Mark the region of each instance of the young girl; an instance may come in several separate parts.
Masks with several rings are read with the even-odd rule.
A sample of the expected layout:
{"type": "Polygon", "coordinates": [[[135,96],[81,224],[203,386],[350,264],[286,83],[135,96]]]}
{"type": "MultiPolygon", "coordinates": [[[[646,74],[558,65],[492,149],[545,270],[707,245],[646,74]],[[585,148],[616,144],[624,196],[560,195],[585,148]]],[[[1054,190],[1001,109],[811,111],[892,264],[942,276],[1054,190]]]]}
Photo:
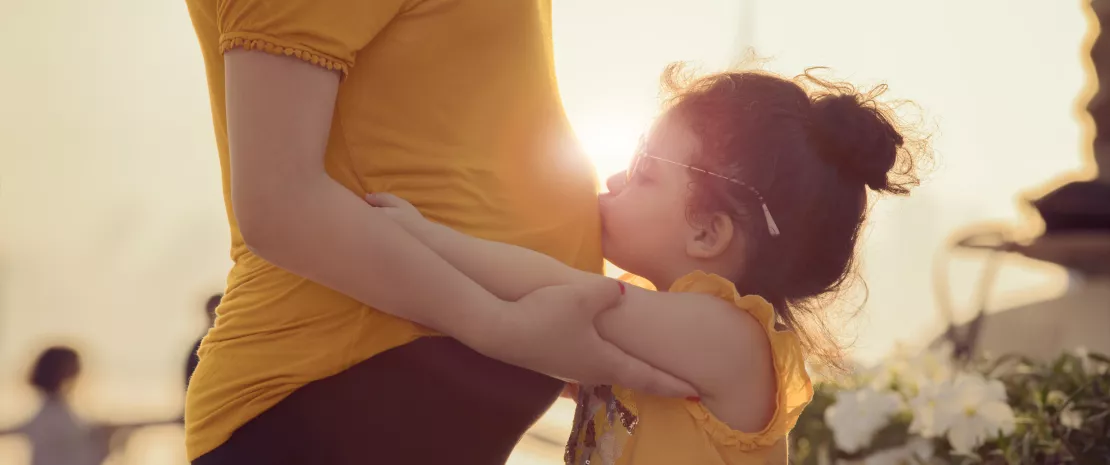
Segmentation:
{"type": "MultiPolygon", "coordinates": [[[[851,278],[858,237],[867,213],[868,190],[904,195],[915,182],[912,144],[902,132],[890,109],[874,101],[883,88],[867,93],[806,75],[791,80],[760,72],[728,72],[676,85],[679,68],[671,68],[666,76],[674,95],[625,172],[608,180],[609,193],[600,196],[605,258],[664,293],[620,284],[624,296],[620,304],[597,318],[598,333],[624,350],[694,385],[701,397],[685,399],[655,397],[614,386],[581,386],[575,424],[565,455],[568,464],[731,464],[786,463],[786,437],[813,394],[804,364],[806,355],[835,364],[839,353],[817,313],[820,304],[851,278]]],[[[511,301],[548,286],[606,278],[579,271],[530,250],[469,237],[424,219],[413,206],[390,194],[371,194],[366,199],[466,274],[498,296],[511,301]]]]}
{"type": "Polygon", "coordinates": [[[73,411],[68,398],[81,371],[80,356],[76,350],[65,346],[55,346],[42,351],[31,370],[28,382],[42,396],[42,406],[31,419],[10,430],[0,430],[0,437],[7,435],[23,435],[31,446],[31,465],[100,465],[117,448],[123,444],[131,433],[138,428],[169,423],[168,421],[161,422],[126,424],[113,424],[85,421],[73,411]]]}

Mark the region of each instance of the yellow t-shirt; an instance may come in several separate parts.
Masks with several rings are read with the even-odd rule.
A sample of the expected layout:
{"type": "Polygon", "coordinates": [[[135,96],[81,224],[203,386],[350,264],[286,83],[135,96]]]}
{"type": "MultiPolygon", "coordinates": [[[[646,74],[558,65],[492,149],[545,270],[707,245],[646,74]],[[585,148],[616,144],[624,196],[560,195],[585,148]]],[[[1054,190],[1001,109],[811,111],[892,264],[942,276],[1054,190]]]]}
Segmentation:
{"type": "Polygon", "coordinates": [[[432,219],[474,236],[529,247],[583,270],[601,272],[601,260],[595,172],[577,145],[562,108],[553,71],[550,0],[186,0],[205,60],[222,172],[226,207],[231,230],[233,267],[216,324],[205,339],[186,401],[187,456],[192,460],[225,442],[233,431],[308,382],[331,376],[380,352],[433,333],[426,329],[367,307],[343,295],[282,270],[252,254],[245,248],[231,209],[224,81],[223,51],[238,47],[285,55],[344,73],[324,162],[330,175],[355,194],[389,191],[408,199],[432,219]]]}
{"type": "MultiPolygon", "coordinates": [[[[724,278],[699,271],[686,275],[671,286],[670,292],[692,292],[713,295],[734,304],[738,311],[748,312],[763,325],[771,345],[777,385],[776,407],[772,419],[762,431],[750,433],[733,430],[698,401],[658,397],[615,386],[581,387],[576,421],[567,449],[567,463],[574,465],[666,465],[679,464],[724,465],[787,464],[787,436],[813,395],[812,383],[806,371],[802,347],[794,332],[776,330],[774,308],[758,296],[740,296],[733,284],[724,278]]],[[[650,283],[635,277],[625,277],[632,284],[651,289],[650,283]]]]}

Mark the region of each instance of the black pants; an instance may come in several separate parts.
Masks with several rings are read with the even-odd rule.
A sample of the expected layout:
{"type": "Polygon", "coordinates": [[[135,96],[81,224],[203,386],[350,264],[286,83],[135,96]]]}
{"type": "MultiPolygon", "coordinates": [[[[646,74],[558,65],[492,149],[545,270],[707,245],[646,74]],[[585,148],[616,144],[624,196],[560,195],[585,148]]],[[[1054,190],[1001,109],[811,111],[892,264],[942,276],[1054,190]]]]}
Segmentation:
{"type": "Polygon", "coordinates": [[[424,338],[372,357],[337,375],[307,384],[239,429],[223,445],[193,461],[193,465],[330,465],[381,464],[385,465],[430,464],[486,465],[503,464],[522,435],[552,404],[564,386],[561,381],[486,358],[454,340],[443,337],[424,338]]]}

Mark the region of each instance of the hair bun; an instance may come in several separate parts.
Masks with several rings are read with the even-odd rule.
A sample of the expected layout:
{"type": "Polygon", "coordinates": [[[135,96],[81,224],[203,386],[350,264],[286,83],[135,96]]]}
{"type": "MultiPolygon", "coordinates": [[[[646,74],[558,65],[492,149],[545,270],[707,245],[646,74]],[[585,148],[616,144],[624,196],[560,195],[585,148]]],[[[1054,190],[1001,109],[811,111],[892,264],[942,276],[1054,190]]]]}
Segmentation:
{"type": "Polygon", "coordinates": [[[874,93],[864,96],[854,92],[844,93],[828,93],[813,99],[811,110],[812,132],[819,152],[831,163],[837,167],[846,179],[858,181],[876,191],[902,194],[908,192],[906,184],[891,183],[889,175],[898,163],[904,140],[892,121],[873,100],[874,93]]]}

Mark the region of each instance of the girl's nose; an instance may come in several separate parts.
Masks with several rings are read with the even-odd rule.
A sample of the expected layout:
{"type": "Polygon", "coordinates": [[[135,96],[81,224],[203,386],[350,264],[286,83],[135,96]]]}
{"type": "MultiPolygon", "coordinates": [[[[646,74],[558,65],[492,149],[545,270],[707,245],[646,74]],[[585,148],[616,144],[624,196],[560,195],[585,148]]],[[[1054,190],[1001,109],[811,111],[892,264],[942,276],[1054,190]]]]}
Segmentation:
{"type": "Polygon", "coordinates": [[[626,172],[622,170],[622,171],[609,177],[606,182],[606,185],[611,195],[618,195],[624,188],[627,182],[627,176],[626,172]]]}

